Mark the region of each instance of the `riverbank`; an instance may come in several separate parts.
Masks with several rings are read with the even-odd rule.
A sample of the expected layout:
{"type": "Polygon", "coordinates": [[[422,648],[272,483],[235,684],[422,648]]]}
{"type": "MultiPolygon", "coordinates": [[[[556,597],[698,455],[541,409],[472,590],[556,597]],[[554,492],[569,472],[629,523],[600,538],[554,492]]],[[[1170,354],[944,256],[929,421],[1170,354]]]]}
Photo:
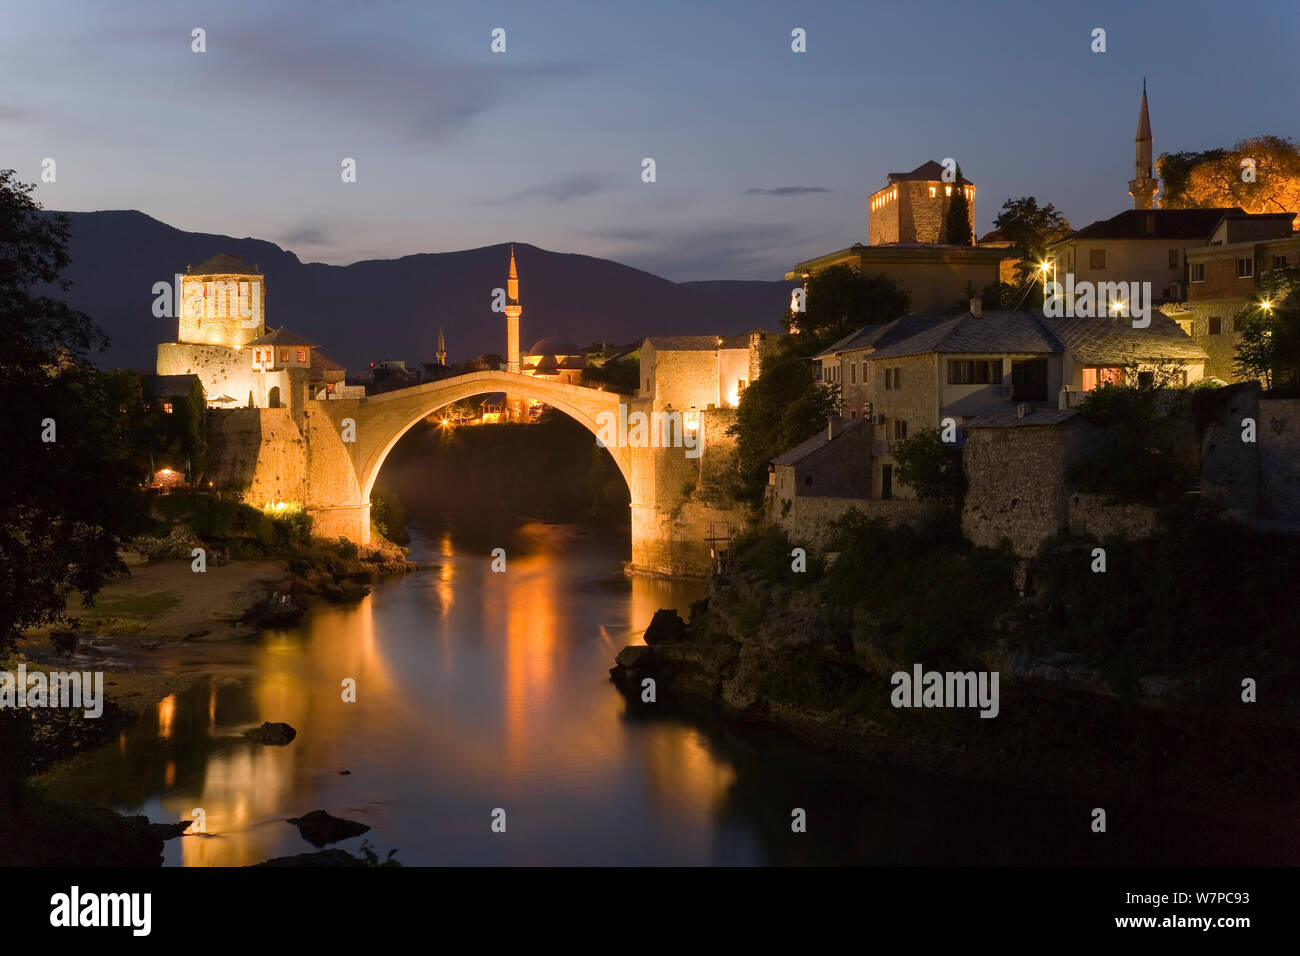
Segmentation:
{"type": "Polygon", "coordinates": [[[5,751],[0,777],[0,859],[8,864],[159,865],[163,840],[178,834],[188,824],[153,823],[143,817],[125,817],[106,809],[51,801],[29,782],[60,763],[111,742],[143,712],[211,675],[200,652],[191,665],[178,667],[167,651],[178,646],[253,641],[267,629],[292,626],[315,603],[355,604],[381,578],[417,569],[405,549],[383,546],[362,551],[342,544],[319,542],[288,557],[212,562],[198,572],[189,559],[130,560],[127,574],[102,589],[92,607],[83,607],[78,594],[68,600],[77,625],[70,631],[33,630],[25,633],[14,655],[0,663],[0,669],[14,670],[20,662],[31,672],[74,671],[103,673],[103,714],[90,719],[77,709],[46,708],[0,711],[0,739],[5,751]],[[56,858],[28,859],[33,847],[58,847],[56,858]]]}
{"type": "Polygon", "coordinates": [[[791,573],[790,542],[769,529],[742,541],[732,571],[715,581],[710,599],[694,607],[688,624],[666,615],[645,634],[645,643],[620,650],[610,674],[633,708],[700,707],[731,722],[775,727],[818,746],[870,762],[1077,799],[1089,809],[1120,801],[1188,808],[1224,820],[1256,820],[1284,835],[1300,780],[1300,713],[1290,689],[1296,660],[1284,626],[1270,620],[1267,608],[1285,606],[1272,562],[1291,560],[1278,546],[1211,525],[1131,546],[1108,541],[1110,559],[1127,568],[1140,556],[1143,578],[1085,573],[1090,549],[1067,543],[1038,563],[1038,590],[1018,597],[1012,586],[1015,559],[945,538],[855,524],[830,560],[810,552],[807,572],[791,573]],[[927,671],[999,674],[998,699],[985,718],[978,706],[895,706],[895,674],[912,675],[918,665],[927,671]],[[1185,590],[1193,575],[1183,565],[1217,568],[1220,589],[1185,590]],[[1238,557],[1229,574],[1210,564],[1203,550],[1238,557]],[[1232,595],[1250,581],[1256,603],[1235,603],[1232,595]],[[641,703],[645,680],[654,679],[656,704],[641,703]]]}

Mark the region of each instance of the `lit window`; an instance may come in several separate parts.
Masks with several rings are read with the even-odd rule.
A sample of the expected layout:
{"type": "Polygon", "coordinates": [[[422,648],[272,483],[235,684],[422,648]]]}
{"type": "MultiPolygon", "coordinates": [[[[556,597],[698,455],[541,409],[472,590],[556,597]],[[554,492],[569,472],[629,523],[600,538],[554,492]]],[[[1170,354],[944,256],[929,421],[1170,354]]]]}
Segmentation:
{"type": "Polygon", "coordinates": [[[951,196],[952,192],[952,188],[950,184],[945,187],[945,195],[951,196]]]}
{"type": "Polygon", "coordinates": [[[289,362],[289,348],[281,348],[280,351],[279,361],[282,363],[286,363],[289,362]]]}
{"type": "Polygon", "coordinates": [[[305,363],[307,360],[307,352],[305,348],[301,348],[297,350],[297,361],[300,363],[305,363]]]}
{"type": "Polygon", "coordinates": [[[173,407],[172,403],[168,402],[164,402],[162,406],[164,413],[171,414],[173,411],[173,407]]]}
{"type": "Polygon", "coordinates": [[[929,186],[929,193],[931,198],[936,197],[936,186],[929,186]]]}

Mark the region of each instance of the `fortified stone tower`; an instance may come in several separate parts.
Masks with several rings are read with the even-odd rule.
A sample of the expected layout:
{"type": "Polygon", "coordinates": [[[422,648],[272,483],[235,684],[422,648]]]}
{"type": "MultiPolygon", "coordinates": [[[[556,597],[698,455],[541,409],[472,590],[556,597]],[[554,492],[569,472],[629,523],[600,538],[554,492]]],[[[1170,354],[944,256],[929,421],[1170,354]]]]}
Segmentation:
{"type": "Polygon", "coordinates": [[[1144,78],[1137,133],[1135,139],[1135,178],[1129,182],[1129,193],[1133,198],[1135,210],[1151,210],[1154,206],[1154,197],[1159,184],[1152,174],[1152,141],[1145,82],[1144,78]]]}
{"type": "Polygon", "coordinates": [[[974,243],[973,225],[975,221],[975,184],[962,176],[959,182],[943,182],[944,167],[932,160],[909,172],[888,174],[887,185],[869,196],[868,243],[873,246],[907,242],[936,244],[940,242],[947,213],[957,189],[963,191],[967,200],[972,231],[971,243],[974,243]]]}
{"type": "Polygon", "coordinates": [[[265,281],[259,269],[245,264],[238,255],[219,254],[196,268],[189,268],[182,279],[178,342],[220,346],[237,350],[265,333],[265,281]]]}

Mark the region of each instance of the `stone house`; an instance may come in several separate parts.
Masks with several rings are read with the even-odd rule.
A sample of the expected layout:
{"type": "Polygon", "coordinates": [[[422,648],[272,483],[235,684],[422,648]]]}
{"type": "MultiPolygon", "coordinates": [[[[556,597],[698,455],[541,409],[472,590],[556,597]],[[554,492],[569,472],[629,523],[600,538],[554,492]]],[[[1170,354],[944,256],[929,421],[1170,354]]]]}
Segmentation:
{"type": "Polygon", "coordinates": [[[774,459],[770,462],[767,496],[781,506],[795,497],[869,498],[871,475],[871,428],[865,420],[840,420],[829,422],[827,428],[774,459]]]}
{"type": "Polygon", "coordinates": [[[968,312],[960,316],[912,315],[844,338],[819,356],[823,381],[841,384],[843,414],[850,419],[868,417],[875,436],[872,449],[872,498],[911,494],[897,483],[891,445],[926,429],[960,426],[979,415],[1013,413],[1021,406],[1041,410],[1073,407],[1088,392],[1130,374],[1169,376],[1175,385],[1194,382],[1203,375],[1205,355],[1174,322],[1153,309],[1149,328],[1137,329],[1125,318],[1048,318],[1036,311],[984,312],[977,298],[968,312]]]}
{"type": "Polygon", "coordinates": [[[1245,322],[1254,306],[1251,298],[1259,292],[1261,276],[1270,270],[1300,265],[1300,234],[1292,231],[1295,213],[1281,213],[1256,216],[1225,216],[1216,228],[1208,245],[1187,250],[1188,277],[1186,301],[1167,312],[1208,355],[1206,375],[1227,382],[1240,381],[1236,369],[1236,348],[1245,322]]]}
{"type": "Polygon", "coordinates": [[[662,396],[673,395],[678,409],[685,414],[696,414],[708,408],[737,408],[744,389],[759,375],[763,356],[775,345],[776,336],[760,329],[725,338],[721,336],[659,336],[646,338],[639,349],[641,397],[653,397],[655,411],[671,406],[662,396]]]}

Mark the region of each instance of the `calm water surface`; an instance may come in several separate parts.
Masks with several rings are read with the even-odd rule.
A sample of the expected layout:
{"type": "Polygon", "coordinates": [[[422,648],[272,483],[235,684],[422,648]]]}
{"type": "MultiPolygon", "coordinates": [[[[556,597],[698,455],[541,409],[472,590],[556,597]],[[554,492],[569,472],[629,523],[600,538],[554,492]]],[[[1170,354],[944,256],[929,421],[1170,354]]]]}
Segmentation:
{"type": "MultiPolygon", "coordinates": [[[[314,850],[285,819],[316,809],[369,824],[371,833],[335,845],[354,852],[368,839],[382,857],[392,848],[404,864],[604,864],[1234,862],[1253,838],[1166,813],[1148,812],[1144,828],[1105,841],[1087,832],[1084,801],[1048,800],[833,758],[772,733],[732,730],[701,719],[631,716],[607,674],[619,648],[637,642],[658,607],[675,607],[684,615],[705,585],[624,577],[627,543],[565,526],[529,524],[510,542],[507,573],[491,573],[488,548],[467,545],[450,532],[415,539],[411,548],[424,570],[378,586],[358,606],[318,606],[296,628],[247,643],[183,646],[159,651],[168,668],[200,668],[214,676],[152,708],[114,744],[65,767],[49,781],[55,795],[106,804],[159,821],[189,819],[193,808],[204,808],[209,833],[166,842],[166,865],[241,865],[314,850]],[[288,747],[261,747],[240,736],[263,720],[288,721],[299,733],[288,747]],[[807,810],[808,833],[791,833],[791,810],[807,810]],[[490,831],[493,809],[506,810],[507,833],[490,831]],[[343,679],[356,679],[357,702],[342,702],[343,679]]],[[[1261,840],[1252,853],[1291,863],[1261,840]]]]}

